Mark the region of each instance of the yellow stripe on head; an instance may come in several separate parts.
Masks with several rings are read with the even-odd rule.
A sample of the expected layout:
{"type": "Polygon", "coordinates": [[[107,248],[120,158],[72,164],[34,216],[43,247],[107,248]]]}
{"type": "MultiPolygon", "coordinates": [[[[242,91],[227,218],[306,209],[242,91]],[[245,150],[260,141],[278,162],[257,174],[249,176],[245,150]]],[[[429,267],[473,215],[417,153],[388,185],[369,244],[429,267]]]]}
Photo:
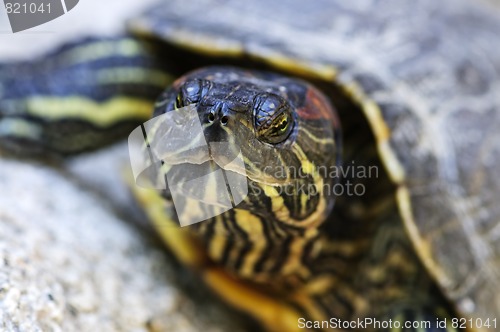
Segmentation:
{"type": "Polygon", "coordinates": [[[293,151],[294,153],[301,163],[301,166],[302,170],[305,174],[309,174],[313,176],[313,178],[316,178],[318,174],[315,168],[315,165],[308,159],[306,155],[300,147],[296,144],[293,147],[293,151]]]}

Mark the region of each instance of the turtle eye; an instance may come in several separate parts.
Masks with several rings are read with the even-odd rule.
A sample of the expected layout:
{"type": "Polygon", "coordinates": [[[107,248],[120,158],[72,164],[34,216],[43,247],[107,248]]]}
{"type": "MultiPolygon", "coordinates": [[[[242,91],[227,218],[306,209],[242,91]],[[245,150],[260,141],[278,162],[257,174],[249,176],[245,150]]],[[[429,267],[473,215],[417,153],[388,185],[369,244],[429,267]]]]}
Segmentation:
{"type": "Polygon", "coordinates": [[[291,107],[287,101],[278,95],[267,93],[256,97],[254,111],[255,123],[255,128],[258,138],[266,143],[277,144],[282,142],[287,139],[293,129],[294,123],[291,107]]]}
{"type": "Polygon", "coordinates": [[[176,98],[175,105],[176,108],[180,108],[191,104],[198,103],[201,99],[208,91],[210,89],[211,85],[210,81],[198,79],[194,79],[185,82],[180,88],[179,92],[176,98]]]}

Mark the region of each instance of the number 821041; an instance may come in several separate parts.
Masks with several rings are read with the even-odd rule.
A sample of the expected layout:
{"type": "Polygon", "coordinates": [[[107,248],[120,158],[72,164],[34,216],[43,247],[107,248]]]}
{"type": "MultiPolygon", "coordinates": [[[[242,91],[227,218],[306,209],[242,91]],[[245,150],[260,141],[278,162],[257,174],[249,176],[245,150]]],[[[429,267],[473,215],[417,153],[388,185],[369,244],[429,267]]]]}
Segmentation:
{"type": "Polygon", "coordinates": [[[452,326],[452,328],[469,329],[477,329],[486,328],[491,329],[489,328],[496,329],[497,327],[497,318],[492,319],[488,318],[487,319],[479,318],[454,318],[451,320],[452,326]]]}
{"type": "Polygon", "coordinates": [[[49,3],[36,3],[32,2],[34,3],[22,3],[24,4],[16,3],[5,3],[5,7],[8,14],[13,14],[42,13],[46,13],[44,12],[50,13],[51,11],[51,4],[49,3]]]}

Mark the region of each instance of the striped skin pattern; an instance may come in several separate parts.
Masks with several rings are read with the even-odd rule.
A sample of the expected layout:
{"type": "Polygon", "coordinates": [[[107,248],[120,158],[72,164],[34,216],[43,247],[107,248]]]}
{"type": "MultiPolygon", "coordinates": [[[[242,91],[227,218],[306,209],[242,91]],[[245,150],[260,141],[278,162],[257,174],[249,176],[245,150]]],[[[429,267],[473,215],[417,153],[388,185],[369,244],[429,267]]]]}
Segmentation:
{"type": "Polygon", "coordinates": [[[67,154],[93,149],[122,137],[128,133],[137,125],[150,117],[153,103],[164,87],[172,81],[166,67],[154,56],[150,45],[127,37],[106,38],[90,38],[65,45],[35,61],[3,64],[0,68],[0,146],[24,154],[37,154],[47,152],[67,154]]]}
{"type": "MultiPolygon", "coordinates": [[[[210,67],[189,73],[177,80],[159,99],[156,105],[155,116],[170,112],[181,112],[184,105],[195,104],[207,143],[216,142],[228,142],[230,152],[225,151],[225,157],[229,159],[242,152],[246,170],[231,170],[248,176],[248,196],[235,208],[210,219],[189,227],[201,241],[209,257],[231,274],[283,298],[304,316],[313,319],[373,317],[403,321],[431,318],[434,324],[436,307],[441,307],[440,296],[417,259],[403,231],[394,201],[382,204],[375,200],[374,205],[387,205],[375,222],[370,214],[356,224],[348,225],[341,235],[328,229],[328,223],[340,222],[331,219],[332,206],[335,199],[331,193],[322,189],[339,181],[319,172],[319,166],[336,167],[340,161],[340,127],[333,109],[320,92],[306,82],[265,72],[248,71],[230,67],[210,67]],[[278,122],[280,113],[290,112],[293,126],[288,135],[278,142],[269,143],[267,137],[261,136],[261,126],[278,122]],[[275,98],[268,93],[283,97],[284,106],[262,110],[262,94],[274,102],[275,98]]],[[[197,160],[188,160],[168,165],[163,169],[177,184],[185,180],[183,171],[197,160]]],[[[196,200],[187,198],[182,206],[176,203],[177,214],[190,214],[207,212],[196,200]]],[[[229,162],[212,150],[210,163],[222,165],[229,162]]],[[[215,188],[198,188],[208,195],[215,194],[215,188]]],[[[385,193],[379,201],[392,197],[385,193]]],[[[170,198],[168,189],[163,195],[170,198]]],[[[164,132],[160,131],[156,133],[160,138],[164,132]]],[[[447,317],[444,310],[440,316],[447,317]]]]}
{"type": "MultiPolygon", "coordinates": [[[[314,88],[303,82],[268,73],[252,73],[235,69],[211,67],[185,76],[161,97],[154,115],[175,111],[176,97],[182,84],[193,79],[210,81],[210,86],[198,102],[198,111],[207,142],[227,142],[233,150],[228,156],[236,156],[241,149],[246,170],[239,170],[249,177],[248,195],[235,209],[196,226],[196,230],[206,241],[211,258],[241,275],[258,280],[281,274],[285,275],[296,274],[300,278],[305,278],[301,260],[307,260],[317,238],[317,228],[325,219],[332,207],[333,200],[322,193],[324,184],[337,181],[320,175],[316,168],[317,164],[335,166],[339,156],[335,153],[339,129],[333,111],[327,104],[311,104],[314,100],[305,98],[308,94],[316,93],[314,88]],[[290,112],[290,133],[278,144],[269,144],[255,137],[260,129],[256,119],[259,115],[254,102],[264,95],[269,98],[268,94],[282,96],[285,103],[282,108],[275,104],[277,111],[268,115],[271,119],[279,116],[279,112],[290,112]],[[230,119],[226,126],[217,121],[211,123],[208,118],[211,111],[218,109],[230,119]],[[308,108],[308,118],[297,115],[301,108],[308,108]],[[282,172],[289,172],[285,177],[282,172]]],[[[175,175],[176,169],[186,167],[182,164],[172,166],[169,171],[172,179],[181,182],[175,175]]],[[[186,205],[187,213],[192,213],[194,201],[186,205]]],[[[213,155],[214,162],[221,162],[216,159],[226,157],[213,155]]]]}

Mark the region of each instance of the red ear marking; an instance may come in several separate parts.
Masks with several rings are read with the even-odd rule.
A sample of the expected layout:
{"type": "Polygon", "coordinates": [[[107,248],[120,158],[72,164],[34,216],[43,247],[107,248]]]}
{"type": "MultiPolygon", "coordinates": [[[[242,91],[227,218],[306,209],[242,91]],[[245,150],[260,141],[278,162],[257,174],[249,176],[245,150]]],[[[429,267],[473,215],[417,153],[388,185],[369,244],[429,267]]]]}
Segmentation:
{"type": "Polygon", "coordinates": [[[330,101],[314,88],[310,87],[307,91],[306,95],[306,99],[303,107],[297,109],[297,113],[301,118],[311,120],[319,120],[323,119],[331,122],[336,128],[338,125],[338,119],[335,111],[331,105],[330,101]]]}
{"type": "Polygon", "coordinates": [[[180,88],[184,83],[187,79],[188,75],[183,75],[177,79],[172,83],[172,87],[176,89],[177,90],[181,89],[180,88]]]}

